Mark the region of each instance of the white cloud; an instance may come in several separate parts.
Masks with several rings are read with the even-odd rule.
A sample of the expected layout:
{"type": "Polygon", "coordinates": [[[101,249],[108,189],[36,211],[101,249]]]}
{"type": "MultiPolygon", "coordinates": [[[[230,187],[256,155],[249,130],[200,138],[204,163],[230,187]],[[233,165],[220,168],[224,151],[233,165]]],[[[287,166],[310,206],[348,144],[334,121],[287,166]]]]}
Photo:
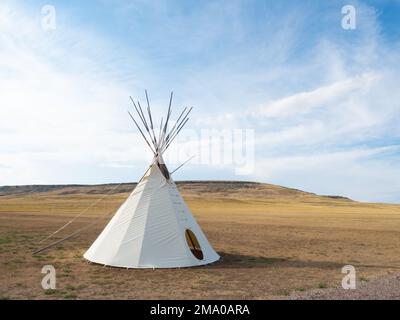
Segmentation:
{"type": "MultiPolygon", "coordinates": [[[[43,30],[23,10],[0,6],[1,21],[0,80],[0,95],[1,99],[0,116],[0,143],[1,147],[0,162],[0,184],[82,182],[92,178],[73,171],[69,177],[61,172],[58,177],[47,174],[50,169],[45,166],[74,166],[90,164],[94,167],[104,165],[125,165],[146,159],[146,151],[126,112],[129,107],[129,93],[124,86],[112,79],[91,75],[82,63],[79,71],[65,69],[57,63],[53,63],[52,56],[67,56],[69,49],[55,44],[43,30]]],[[[81,48],[75,61],[90,59],[90,53],[81,48]]],[[[114,177],[107,177],[108,171],[97,170],[102,176],[97,177],[97,181],[106,181],[114,177]]],[[[87,39],[76,38],[90,46],[97,47],[96,39],[91,38],[91,44],[87,43],[87,39]]],[[[73,35],[64,32],[60,41],[73,35]]],[[[71,55],[68,60],[75,60],[71,55]]]]}
{"type": "Polygon", "coordinates": [[[257,163],[262,169],[260,175],[268,176],[279,175],[283,170],[288,171],[298,171],[300,167],[301,170],[308,169],[306,170],[325,169],[330,167],[339,163],[345,165],[350,162],[360,159],[370,158],[370,157],[386,153],[395,152],[400,150],[400,146],[386,146],[388,147],[373,148],[355,149],[344,151],[335,151],[322,153],[318,152],[300,155],[275,157],[271,158],[267,157],[257,163]]]}
{"type": "Polygon", "coordinates": [[[267,157],[256,162],[256,171],[253,177],[259,180],[283,185],[321,194],[338,195],[346,196],[356,200],[382,202],[398,202],[398,194],[395,190],[400,190],[400,164],[394,160],[378,161],[379,157],[384,159],[389,155],[396,155],[400,150],[400,146],[387,146],[389,147],[356,149],[345,151],[334,151],[322,153],[317,151],[302,155],[267,157]]]}
{"type": "Polygon", "coordinates": [[[333,103],[337,103],[341,99],[343,99],[350,94],[354,94],[355,91],[360,91],[367,92],[379,78],[379,76],[373,73],[369,73],[325,86],[316,89],[312,91],[298,93],[288,97],[267,104],[261,107],[255,112],[255,116],[262,116],[268,118],[292,117],[298,114],[306,114],[313,111],[316,108],[325,108],[333,103]]]}

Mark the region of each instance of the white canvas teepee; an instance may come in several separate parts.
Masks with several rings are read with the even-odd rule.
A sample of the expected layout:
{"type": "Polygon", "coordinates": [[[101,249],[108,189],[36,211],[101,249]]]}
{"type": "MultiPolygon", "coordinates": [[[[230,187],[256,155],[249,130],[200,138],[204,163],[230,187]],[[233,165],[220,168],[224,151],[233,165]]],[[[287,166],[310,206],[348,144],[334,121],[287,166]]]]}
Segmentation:
{"type": "Polygon", "coordinates": [[[162,268],[185,267],[203,265],[217,261],[220,257],[213,249],[182,198],[162,158],[163,153],[188,120],[188,115],[191,110],[184,109],[177,121],[167,135],[168,123],[171,113],[172,92],[165,124],[160,126],[160,131],[157,139],[154,131],[150,108],[146,91],[148,119],[144,116],[142,108],[133,102],[138,115],[144,127],[143,131],[130,113],[130,115],[147,143],[154,154],[153,160],[150,166],[131,194],[118,210],[105,228],[84,255],[87,260],[104,265],[131,268],[162,268]],[[149,141],[143,132],[147,132],[150,139],[149,141]]]}

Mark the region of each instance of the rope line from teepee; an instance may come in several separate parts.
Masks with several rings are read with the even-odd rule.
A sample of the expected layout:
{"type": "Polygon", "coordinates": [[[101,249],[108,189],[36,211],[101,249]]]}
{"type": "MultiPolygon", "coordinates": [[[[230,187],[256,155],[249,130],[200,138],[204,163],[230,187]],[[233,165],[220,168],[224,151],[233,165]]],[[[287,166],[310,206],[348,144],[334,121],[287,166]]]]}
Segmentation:
{"type": "Polygon", "coordinates": [[[105,198],[110,195],[110,193],[119,187],[122,183],[123,182],[121,182],[110,190],[109,191],[109,192],[102,197],[93,202],[93,203],[83,210],[70,220],[58,229],[48,236],[49,237],[44,238],[38,242],[39,244],[49,239],[65,228],[82,215],[95,205],[97,204],[105,198]]]}
{"type": "Polygon", "coordinates": [[[102,219],[96,221],[79,229],[71,234],[46,246],[38,249],[33,252],[32,255],[37,254],[51,248],[52,247],[65,241],[72,238],[80,233],[85,230],[99,223],[99,221],[103,221],[108,215],[114,212],[114,210],[107,212],[102,217],[102,219]]]}

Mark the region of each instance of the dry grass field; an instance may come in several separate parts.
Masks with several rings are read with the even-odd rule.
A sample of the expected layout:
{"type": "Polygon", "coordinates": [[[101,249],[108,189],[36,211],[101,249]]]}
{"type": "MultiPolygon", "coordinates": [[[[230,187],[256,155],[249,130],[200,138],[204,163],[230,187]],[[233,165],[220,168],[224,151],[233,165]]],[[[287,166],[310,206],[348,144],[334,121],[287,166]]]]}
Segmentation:
{"type": "Polygon", "coordinates": [[[284,298],[293,293],[319,288],[340,286],[342,276],[341,269],[346,263],[356,266],[358,281],[365,282],[377,277],[400,271],[400,205],[360,203],[345,198],[321,196],[268,184],[225,182],[187,182],[178,184],[181,192],[209,240],[222,259],[213,265],[182,269],[130,270],[107,267],[88,263],[82,258],[82,254],[94,240],[114,212],[128,195],[134,185],[124,184],[110,192],[116,185],[88,186],[19,187],[0,188],[0,298],[5,299],[226,299],[261,299],[284,298]],[[67,221],[92,204],[82,216],[62,231],[54,240],[59,239],[94,221],[99,222],[76,237],[49,251],[36,255],[30,253],[41,245],[39,241],[57,229],[67,221]],[[41,267],[47,264],[55,265],[57,273],[57,289],[44,291],[41,287],[41,267]]]}

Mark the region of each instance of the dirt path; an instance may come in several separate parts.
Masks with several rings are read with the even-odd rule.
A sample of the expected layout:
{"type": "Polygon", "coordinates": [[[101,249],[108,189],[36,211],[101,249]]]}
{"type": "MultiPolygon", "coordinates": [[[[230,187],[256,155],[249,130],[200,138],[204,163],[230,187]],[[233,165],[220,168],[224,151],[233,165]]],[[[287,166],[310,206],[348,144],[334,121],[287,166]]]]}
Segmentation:
{"type": "Polygon", "coordinates": [[[295,293],[288,297],[291,299],[318,300],[325,300],[385,300],[400,299],[400,273],[379,278],[365,282],[357,283],[357,288],[353,290],[345,290],[341,288],[319,289],[301,293],[295,293]]]}

